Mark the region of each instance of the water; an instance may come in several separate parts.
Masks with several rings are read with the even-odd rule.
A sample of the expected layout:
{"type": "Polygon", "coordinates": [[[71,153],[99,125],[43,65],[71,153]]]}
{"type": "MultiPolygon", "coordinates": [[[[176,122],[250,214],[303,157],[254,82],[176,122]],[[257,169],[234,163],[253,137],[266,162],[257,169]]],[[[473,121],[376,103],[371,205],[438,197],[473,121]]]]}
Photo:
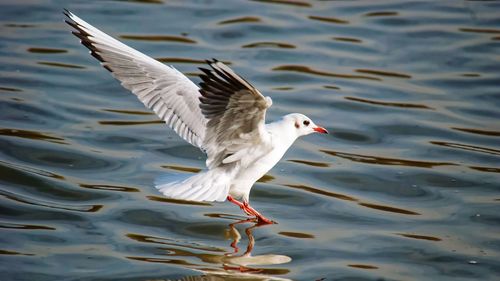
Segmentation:
{"type": "Polygon", "coordinates": [[[496,280],[500,274],[500,87],[500,3],[493,1],[175,1],[70,1],[27,0],[0,2],[0,270],[3,280],[239,280],[374,280],[496,280]],[[191,204],[162,198],[151,185],[157,174],[179,171],[193,173],[204,167],[204,155],[180,139],[100,67],[63,23],[62,9],[66,7],[87,21],[149,55],[173,65],[198,82],[195,75],[205,59],[214,57],[223,60],[275,101],[267,120],[292,112],[302,112],[332,132],[329,136],[313,135],[299,139],[280,162],[251,192],[253,206],[280,224],[260,227],[244,221],[241,211],[231,204],[191,204]]]}

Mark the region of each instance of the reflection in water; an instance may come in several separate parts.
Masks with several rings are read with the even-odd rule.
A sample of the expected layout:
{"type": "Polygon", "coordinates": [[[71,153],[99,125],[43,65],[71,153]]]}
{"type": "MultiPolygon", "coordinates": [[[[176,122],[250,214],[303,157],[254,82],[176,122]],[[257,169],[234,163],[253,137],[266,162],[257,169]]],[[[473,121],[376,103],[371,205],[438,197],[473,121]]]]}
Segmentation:
{"type": "Polygon", "coordinates": [[[407,78],[407,79],[411,78],[411,76],[407,74],[399,73],[385,71],[366,69],[356,69],[355,71],[359,73],[372,74],[372,75],[383,76],[399,78],[407,78]]]}
{"type": "Polygon", "coordinates": [[[463,32],[480,33],[498,34],[500,34],[500,30],[496,29],[491,29],[473,28],[459,28],[459,30],[463,32]]]}
{"type": "Polygon", "coordinates": [[[364,269],[378,269],[378,267],[376,266],[364,264],[349,264],[348,266],[350,267],[364,269]]]}
{"type": "Polygon", "coordinates": [[[303,7],[311,7],[313,6],[309,3],[301,1],[291,0],[250,0],[256,2],[260,2],[274,4],[278,4],[294,6],[303,7]]]}
{"type": "Polygon", "coordinates": [[[393,107],[412,108],[431,109],[433,109],[425,105],[419,104],[404,103],[388,102],[377,101],[365,99],[355,97],[351,97],[347,96],[349,97],[345,97],[345,99],[353,101],[361,102],[371,104],[387,106],[393,107]]]}
{"type": "Polygon", "coordinates": [[[362,202],[358,199],[350,196],[345,195],[324,190],[304,185],[300,184],[285,184],[285,186],[296,189],[304,190],[304,191],[326,196],[337,199],[348,201],[356,202],[358,205],[372,209],[388,212],[400,214],[411,215],[420,215],[419,213],[412,211],[400,208],[383,205],[370,203],[362,202]]]}
{"type": "Polygon", "coordinates": [[[294,232],[282,231],[284,232],[279,232],[278,234],[289,237],[305,239],[311,239],[315,238],[315,236],[311,234],[299,232],[294,232]]]}
{"type": "Polygon", "coordinates": [[[102,209],[103,205],[84,205],[64,204],[52,202],[44,202],[39,199],[29,198],[27,196],[23,196],[16,194],[10,193],[6,191],[0,191],[0,196],[10,200],[25,204],[44,207],[63,210],[81,212],[85,212],[92,213],[97,212],[102,209]]]}
{"type": "Polygon", "coordinates": [[[397,16],[398,14],[398,12],[386,11],[382,11],[380,12],[373,12],[367,13],[363,16],[370,17],[374,17],[391,16],[397,16]]]}
{"type": "MultiPolygon", "coordinates": [[[[164,63],[171,64],[198,64],[205,65],[207,60],[201,59],[185,58],[177,57],[162,57],[158,58],[154,58],[157,60],[164,63]]],[[[222,62],[227,65],[231,65],[232,64],[230,61],[226,60],[219,60],[222,62]]]]}
{"type": "Polygon", "coordinates": [[[218,23],[219,25],[230,24],[240,23],[257,22],[261,22],[261,20],[259,17],[247,16],[245,17],[240,17],[238,18],[221,21],[218,23]]]}
{"type": "Polygon", "coordinates": [[[0,255],[19,255],[30,256],[34,256],[34,254],[22,253],[16,251],[12,251],[4,250],[0,249],[0,255]]]}
{"type": "Polygon", "coordinates": [[[327,89],[340,90],[341,88],[337,86],[329,85],[324,85],[323,88],[327,89]]]}
{"type": "Polygon", "coordinates": [[[463,77],[481,77],[481,75],[477,73],[465,73],[460,75],[463,77]]]}
{"type": "Polygon", "coordinates": [[[122,126],[127,126],[142,125],[157,124],[161,124],[165,123],[161,120],[152,120],[150,121],[99,121],[99,124],[103,125],[122,126]]]}
{"type": "Polygon", "coordinates": [[[500,168],[489,167],[473,166],[468,167],[471,168],[471,169],[480,171],[485,172],[500,173],[500,168]]]}
{"type": "Polygon", "coordinates": [[[173,42],[182,43],[194,44],[198,43],[194,40],[190,39],[186,37],[167,35],[121,35],[120,38],[125,39],[131,40],[146,41],[160,41],[173,42]]]}
{"type": "Polygon", "coordinates": [[[366,163],[370,164],[387,165],[398,165],[414,167],[431,168],[438,166],[446,166],[452,165],[456,166],[457,164],[446,162],[435,162],[421,161],[400,159],[381,157],[366,155],[354,154],[348,153],[329,150],[320,150],[320,151],[330,155],[339,157],[350,160],[356,162],[366,163]]]}
{"type": "Polygon", "coordinates": [[[126,110],[108,109],[101,109],[104,111],[116,113],[119,113],[129,115],[153,115],[154,113],[147,111],[130,110],[126,110]]]}
{"type": "Polygon", "coordinates": [[[419,213],[412,211],[394,207],[376,204],[366,203],[361,203],[358,203],[359,205],[370,208],[383,211],[401,214],[410,215],[420,215],[419,213]]]}
{"type": "Polygon", "coordinates": [[[18,28],[32,28],[37,27],[37,25],[31,24],[25,24],[14,23],[10,24],[6,24],[4,25],[5,27],[18,28]]]}
{"type": "Polygon", "coordinates": [[[51,54],[61,53],[65,53],[68,51],[64,49],[46,48],[41,48],[31,47],[33,48],[28,48],[27,51],[31,53],[51,54]]]}
{"type": "MultiPolygon", "coordinates": [[[[255,246],[254,229],[265,226],[254,222],[256,219],[244,219],[229,224],[225,234],[231,241],[230,245],[231,251],[227,251],[216,247],[212,247],[193,243],[187,243],[167,238],[163,238],[137,234],[127,234],[127,237],[134,240],[142,243],[155,244],[159,247],[155,248],[162,251],[161,256],[166,256],[169,258],[155,257],[143,257],[129,256],[128,259],[154,263],[180,264],[190,268],[204,272],[205,276],[199,276],[211,280],[209,277],[226,276],[237,279],[245,277],[246,278],[252,277],[252,280],[267,280],[272,275],[280,275],[289,273],[288,269],[261,267],[265,266],[282,264],[290,262],[291,258],[283,255],[267,254],[253,256],[252,252],[255,246]],[[238,225],[251,223],[251,225],[243,230],[248,243],[243,251],[239,244],[243,238],[237,228],[238,225]]],[[[300,238],[313,238],[306,234],[291,233],[300,238]],[[299,237],[300,234],[305,237],[299,237]]],[[[233,219],[229,216],[219,214],[209,214],[217,217],[233,219]]]]}
{"type": "Polygon", "coordinates": [[[479,129],[468,128],[464,128],[452,127],[452,129],[456,130],[470,133],[475,134],[490,136],[500,136],[500,131],[491,131],[479,129]]]}
{"type": "Polygon", "coordinates": [[[162,4],[164,3],[163,0],[115,0],[113,1],[129,2],[133,2],[147,4],[162,4]]]}
{"type": "Polygon", "coordinates": [[[21,224],[4,222],[0,222],[0,228],[9,229],[16,229],[35,230],[54,230],[57,228],[46,226],[41,225],[21,224]]]}
{"type": "Polygon", "coordinates": [[[336,73],[318,70],[313,69],[309,67],[300,65],[284,65],[282,66],[275,67],[271,70],[276,71],[287,71],[296,72],[321,76],[332,77],[336,78],[357,79],[376,80],[380,81],[381,79],[376,77],[357,75],[353,75],[336,73]]]}
{"type": "Polygon", "coordinates": [[[286,49],[293,49],[297,47],[293,45],[292,44],[276,42],[257,42],[255,43],[247,44],[242,46],[242,48],[259,48],[270,47],[286,49]]]}
{"type": "Polygon", "coordinates": [[[0,135],[7,136],[23,138],[35,140],[39,140],[51,142],[61,144],[67,144],[64,140],[63,138],[56,136],[52,136],[49,134],[35,131],[16,129],[3,128],[1,129],[0,130],[0,135]]]}
{"type": "Polygon", "coordinates": [[[362,43],[362,40],[356,38],[346,37],[333,37],[333,40],[345,42],[358,43],[362,43]]]}
{"type": "Polygon", "coordinates": [[[115,185],[97,184],[84,184],[82,183],[78,185],[83,188],[99,190],[113,191],[126,192],[139,192],[139,189],[131,187],[115,185]]]}
{"type": "Polygon", "coordinates": [[[294,87],[285,86],[283,87],[276,87],[272,88],[272,90],[281,91],[289,91],[294,89],[294,87]]]}
{"type": "Polygon", "coordinates": [[[430,141],[431,144],[448,147],[477,152],[495,155],[500,155],[500,150],[493,149],[476,146],[468,145],[464,144],[447,142],[435,141],[430,141]]]}
{"type": "Polygon", "coordinates": [[[331,23],[338,24],[348,24],[349,22],[345,20],[340,19],[331,17],[330,17],[312,16],[310,16],[307,18],[314,20],[331,23]]]}
{"type": "MultiPolygon", "coordinates": [[[[65,177],[61,175],[43,170],[27,166],[23,166],[6,162],[2,161],[0,161],[0,173],[15,175],[17,175],[19,170],[20,171],[26,172],[29,174],[35,174],[40,176],[45,177],[61,180],[65,180],[65,177]]],[[[24,179],[27,176],[23,176],[24,179]]],[[[22,174],[24,173],[20,173],[18,174],[22,174]]]]}
{"type": "Polygon", "coordinates": [[[401,233],[395,233],[398,235],[409,238],[424,240],[435,241],[440,241],[443,239],[436,237],[424,235],[411,234],[401,233]]]}
{"type": "Polygon", "coordinates": [[[20,89],[8,87],[0,87],[0,91],[16,92],[22,92],[22,90],[20,89]]]}
{"type": "Polygon", "coordinates": [[[305,191],[327,196],[342,200],[351,201],[357,201],[359,200],[353,197],[341,194],[328,191],[308,186],[304,185],[300,185],[288,184],[285,186],[297,189],[300,189],[305,191]]]}
{"type": "Polygon", "coordinates": [[[47,62],[43,61],[41,62],[37,62],[37,64],[49,66],[64,68],[82,69],[86,68],[83,66],[76,65],[64,63],[54,62],[47,62]]]}
{"type": "Polygon", "coordinates": [[[304,164],[309,166],[318,167],[323,167],[325,168],[331,166],[328,163],[318,162],[302,160],[288,160],[288,161],[296,163],[304,164]]]}

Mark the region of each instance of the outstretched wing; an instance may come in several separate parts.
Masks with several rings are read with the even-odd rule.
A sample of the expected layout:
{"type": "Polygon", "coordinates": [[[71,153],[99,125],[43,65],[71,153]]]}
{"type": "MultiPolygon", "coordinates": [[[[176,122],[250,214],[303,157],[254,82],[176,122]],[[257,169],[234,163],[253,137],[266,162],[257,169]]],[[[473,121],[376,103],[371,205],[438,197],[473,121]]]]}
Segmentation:
{"type": "Polygon", "coordinates": [[[101,61],[101,65],[111,72],[114,77],[120,81],[122,86],[134,93],[144,105],[151,109],[162,119],[178,134],[184,139],[193,145],[201,148],[205,134],[205,126],[207,121],[201,112],[199,98],[201,97],[198,87],[184,75],[172,67],[167,66],[118,41],[89,24],[70,12],[65,10],[65,15],[70,19],[67,23],[77,30],[72,33],[81,39],[81,43],[89,49],[92,56],[101,61]]]}
{"type": "MultiPolygon", "coordinates": [[[[207,164],[208,168],[243,160],[245,156],[257,153],[267,153],[271,148],[271,137],[265,129],[265,116],[266,110],[273,103],[269,97],[265,97],[249,83],[239,76],[223,63],[215,60],[207,62],[212,69],[199,68],[205,73],[199,76],[204,81],[200,83],[201,103],[200,107],[203,114],[208,120],[203,147],[208,155],[207,164]]],[[[240,163],[245,166],[250,163],[240,163]]]]}

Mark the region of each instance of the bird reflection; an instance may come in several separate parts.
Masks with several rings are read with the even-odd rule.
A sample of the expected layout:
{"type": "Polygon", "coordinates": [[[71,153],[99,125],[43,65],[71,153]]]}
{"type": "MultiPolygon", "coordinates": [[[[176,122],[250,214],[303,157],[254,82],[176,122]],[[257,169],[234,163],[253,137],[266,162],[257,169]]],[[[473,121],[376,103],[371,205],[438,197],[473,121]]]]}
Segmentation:
{"type": "MultiPolygon", "coordinates": [[[[147,262],[183,265],[189,268],[203,272],[203,275],[197,276],[187,276],[180,280],[225,280],[229,278],[233,280],[246,279],[251,278],[251,280],[289,280],[275,277],[277,276],[289,273],[289,270],[284,268],[264,268],[260,266],[276,265],[290,262],[292,260],[289,256],[272,254],[251,255],[256,243],[252,232],[257,228],[265,226],[268,224],[259,224],[254,218],[240,220],[230,223],[225,231],[226,237],[231,240],[229,251],[200,245],[187,245],[178,241],[174,241],[167,238],[154,237],[135,234],[127,234],[128,237],[140,242],[158,244],[163,246],[157,249],[167,251],[162,255],[169,256],[169,258],[127,257],[130,259],[147,262]],[[246,224],[251,224],[240,233],[237,227],[246,224]],[[246,237],[248,243],[245,248],[242,244],[246,237]],[[191,249],[206,250],[201,253],[191,249]],[[193,258],[198,259],[201,263],[195,261],[193,258]],[[172,259],[175,255],[176,259],[172,259]]],[[[224,215],[216,215],[220,217],[229,218],[224,215]]]]}
{"type": "Polygon", "coordinates": [[[266,265],[281,264],[290,262],[291,258],[287,256],[270,254],[253,256],[251,254],[255,245],[255,240],[252,231],[258,227],[264,226],[265,224],[256,223],[255,224],[255,219],[245,219],[229,224],[229,228],[227,234],[231,236],[233,242],[229,245],[233,248],[233,253],[226,253],[223,262],[223,266],[224,270],[231,271],[258,273],[263,271],[263,269],[255,268],[249,266],[262,265],[266,265]],[[246,236],[248,240],[248,244],[244,253],[238,254],[240,251],[238,244],[242,238],[236,227],[237,224],[254,223],[254,224],[244,230],[246,236]]]}
{"type": "Polygon", "coordinates": [[[262,224],[251,218],[237,221],[229,224],[226,233],[227,237],[231,239],[230,247],[232,248],[232,252],[226,253],[222,255],[205,255],[202,259],[204,262],[220,264],[223,271],[217,270],[209,272],[219,275],[229,275],[233,277],[240,276],[248,276],[248,274],[257,274],[263,276],[270,274],[276,275],[289,273],[287,269],[260,268],[257,266],[283,264],[291,261],[290,257],[282,255],[268,254],[252,256],[252,254],[255,244],[255,240],[253,234],[253,230],[259,227],[265,226],[268,224],[262,224]],[[242,236],[237,228],[238,225],[246,224],[251,222],[251,226],[244,229],[244,234],[248,241],[246,248],[243,253],[239,245],[242,239],[242,236]]]}

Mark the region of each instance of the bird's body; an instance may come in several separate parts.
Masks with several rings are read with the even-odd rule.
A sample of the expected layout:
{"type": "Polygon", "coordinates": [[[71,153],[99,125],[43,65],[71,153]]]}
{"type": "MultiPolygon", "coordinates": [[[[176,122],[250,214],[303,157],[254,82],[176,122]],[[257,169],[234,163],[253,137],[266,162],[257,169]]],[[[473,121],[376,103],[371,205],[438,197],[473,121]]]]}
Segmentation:
{"type": "Polygon", "coordinates": [[[265,112],[272,104],[270,97],[264,97],[258,90],[223,63],[216,60],[206,62],[211,69],[200,68],[202,82],[197,86],[185,76],[174,68],[165,65],[125,45],[89,24],[67,10],[65,15],[71,20],[66,22],[75,29],[74,34],[81,39],[81,43],[89,49],[92,56],[98,59],[105,68],[128,89],[146,106],[154,111],[170,127],[186,141],[199,148],[207,154],[207,170],[191,177],[173,181],[164,177],[158,178],[154,186],[167,197],[178,199],[197,201],[223,201],[227,199],[241,208],[249,215],[256,216],[260,222],[271,223],[249,205],[249,194],[253,184],[274,166],[298,137],[315,132],[328,133],[325,129],[317,126],[305,115],[294,113],[284,116],[281,120],[265,125],[265,112]]]}
{"type": "Polygon", "coordinates": [[[244,201],[249,201],[249,194],[253,184],[267,173],[271,168],[275,166],[295,140],[298,137],[291,134],[294,132],[287,132],[287,126],[284,126],[288,121],[285,119],[265,125],[266,131],[270,134],[271,140],[271,150],[267,153],[255,156],[251,155],[247,156],[252,164],[246,167],[240,166],[235,173],[230,185],[229,194],[235,198],[241,199],[244,201]]]}
{"type": "Polygon", "coordinates": [[[228,194],[234,198],[248,202],[250,191],[255,182],[267,173],[282,157],[288,149],[299,136],[294,124],[296,119],[307,117],[297,113],[284,116],[281,120],[265,125],[265,131],[269,138],[269,142],[264,145],[254,147],[253,151],[243,156],[241,160],[235,163],[221,164],[221,165],[200,173],[197,178],[191,178],[184,181],[170,182],[162,183],[157,180],[157,188],[167,196],[179,199],[203,201],[224,201],[227,195],[218,197],[214,195],[215,200],[206,199],[202,200],[203,196],[209,196],[211,191],[214,192],[219,189],[228,189],[228,194]],[[197,193],[195,188],[201,185],[197,193]],[[205,185],[207,190],[203,189],[203,184],[205,185]],[[220,176],[213,176],[214,173],[220,176]],[[185,193],[180,191],[185,189],[185,193]]]}

